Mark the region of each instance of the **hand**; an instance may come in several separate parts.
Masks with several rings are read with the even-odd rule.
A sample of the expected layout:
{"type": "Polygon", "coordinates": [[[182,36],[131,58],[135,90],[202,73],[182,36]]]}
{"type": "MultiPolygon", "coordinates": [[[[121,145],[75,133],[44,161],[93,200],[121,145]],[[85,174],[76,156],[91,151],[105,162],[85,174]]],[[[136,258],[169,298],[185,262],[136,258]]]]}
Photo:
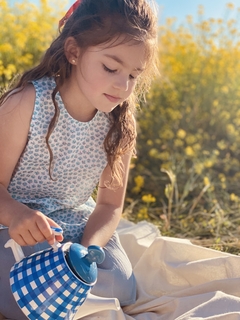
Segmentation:
{"type": "Polygon", "coordinates": [[[54,244],[55,239],[60,242],[64,239],[62,235],[55,235],[50,226],[61,227],[52,220],[39,211],[32,210],[28,208],[18,213],[13,217],[11,222],[9,226],[9,233],[10,237],[14,240],[21,246],[28,246],[26,245],[32,246],[36,244],[36,243],[40,243],[46,241],[51,245],[54,244]]]}

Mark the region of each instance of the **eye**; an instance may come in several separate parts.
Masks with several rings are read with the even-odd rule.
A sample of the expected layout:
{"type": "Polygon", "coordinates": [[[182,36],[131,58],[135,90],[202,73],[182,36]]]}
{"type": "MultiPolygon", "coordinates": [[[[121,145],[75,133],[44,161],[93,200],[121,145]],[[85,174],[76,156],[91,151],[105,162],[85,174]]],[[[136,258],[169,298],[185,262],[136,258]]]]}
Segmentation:
{"type": "Polygon", "coordinates": [[[117,70],[110,69],[107,67],[105,67],[107,66],[103,64],[103,69],[107,72],[111,73],[115,73],[117,70]]]}
{"type": "Polygon", "coordinates": [[[135,80],[137,78],[135,77],[134,76],[130,74],[129,76],[130,80],[135,80]]]}

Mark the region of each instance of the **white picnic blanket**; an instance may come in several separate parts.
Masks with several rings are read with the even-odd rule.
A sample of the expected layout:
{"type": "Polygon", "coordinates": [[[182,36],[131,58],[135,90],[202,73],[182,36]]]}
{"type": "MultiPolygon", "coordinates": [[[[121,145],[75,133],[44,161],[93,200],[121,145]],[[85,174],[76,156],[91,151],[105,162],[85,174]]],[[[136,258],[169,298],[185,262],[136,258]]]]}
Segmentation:
{"type": "Polygon", "coordinates": [[[161,236],[156,227],[149,223],[143,221],[137,224],[122,220],[118,229],[121,241],[133,265],[134,271],[137,281],[137,299],[136,303],[118,311],[103,311],[87,316],[81,319],[88,320],[106,319],[113,320],[163,320],[218,319],[235,320],[240,319],[240,256],[237,256],[213,250],[194,245],[188,240],[166,237],[161,236]]]}

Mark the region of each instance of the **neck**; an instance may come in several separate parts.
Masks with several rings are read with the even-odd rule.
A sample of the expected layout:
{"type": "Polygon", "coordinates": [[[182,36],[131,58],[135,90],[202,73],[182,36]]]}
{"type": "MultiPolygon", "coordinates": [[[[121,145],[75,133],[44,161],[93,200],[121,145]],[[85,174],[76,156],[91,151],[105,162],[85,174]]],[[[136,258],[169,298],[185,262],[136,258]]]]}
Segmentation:
{"type": "Polygon", "coordinates": [[[76,94],[77,90],[69,82],[65,82],[59,89],[60,94],[65,107],[70,116],[76,120],[80,121],[81,122],[88,122],[93,119],[93,118],[97,112],[97,109],[93,109],[87,106],[84,106],[84,99],[81,99],[81,94],[76,94]]]}

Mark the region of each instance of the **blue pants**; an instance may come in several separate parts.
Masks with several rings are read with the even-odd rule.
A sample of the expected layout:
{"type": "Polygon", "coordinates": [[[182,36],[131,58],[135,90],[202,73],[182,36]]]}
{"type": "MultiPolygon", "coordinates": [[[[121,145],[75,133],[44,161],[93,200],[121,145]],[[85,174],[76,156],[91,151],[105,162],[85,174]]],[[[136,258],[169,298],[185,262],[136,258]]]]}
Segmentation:
{"type": "MultiPolygon", "coordinates": [[[[98,266],[98,279],[96,284],[91,291],[92,294],[104,297],[114,297],[119,299],[121,306],[129,305],[135,302],[136,296],[136,284],[130,261],[127,257],[125,252],[120,243],[117,233],[114,234],[104,249],[106,257],[103,263],[98,266]]],[[[0,314],[3,314],[7,318],[14,320],[25,320],[27,319],[20,309],[15,301],[11,292],[9,281],[9,273],[11,268],[15,262],[11,249],[3,247],[9,238],[8,230],[6,229],[0,231],[0,314]]],[[[42,244],[38,244],[33,247],[23,247],[23,251],[25,256],[44,249],[48,247],[47,242],[42,244]]]]}

